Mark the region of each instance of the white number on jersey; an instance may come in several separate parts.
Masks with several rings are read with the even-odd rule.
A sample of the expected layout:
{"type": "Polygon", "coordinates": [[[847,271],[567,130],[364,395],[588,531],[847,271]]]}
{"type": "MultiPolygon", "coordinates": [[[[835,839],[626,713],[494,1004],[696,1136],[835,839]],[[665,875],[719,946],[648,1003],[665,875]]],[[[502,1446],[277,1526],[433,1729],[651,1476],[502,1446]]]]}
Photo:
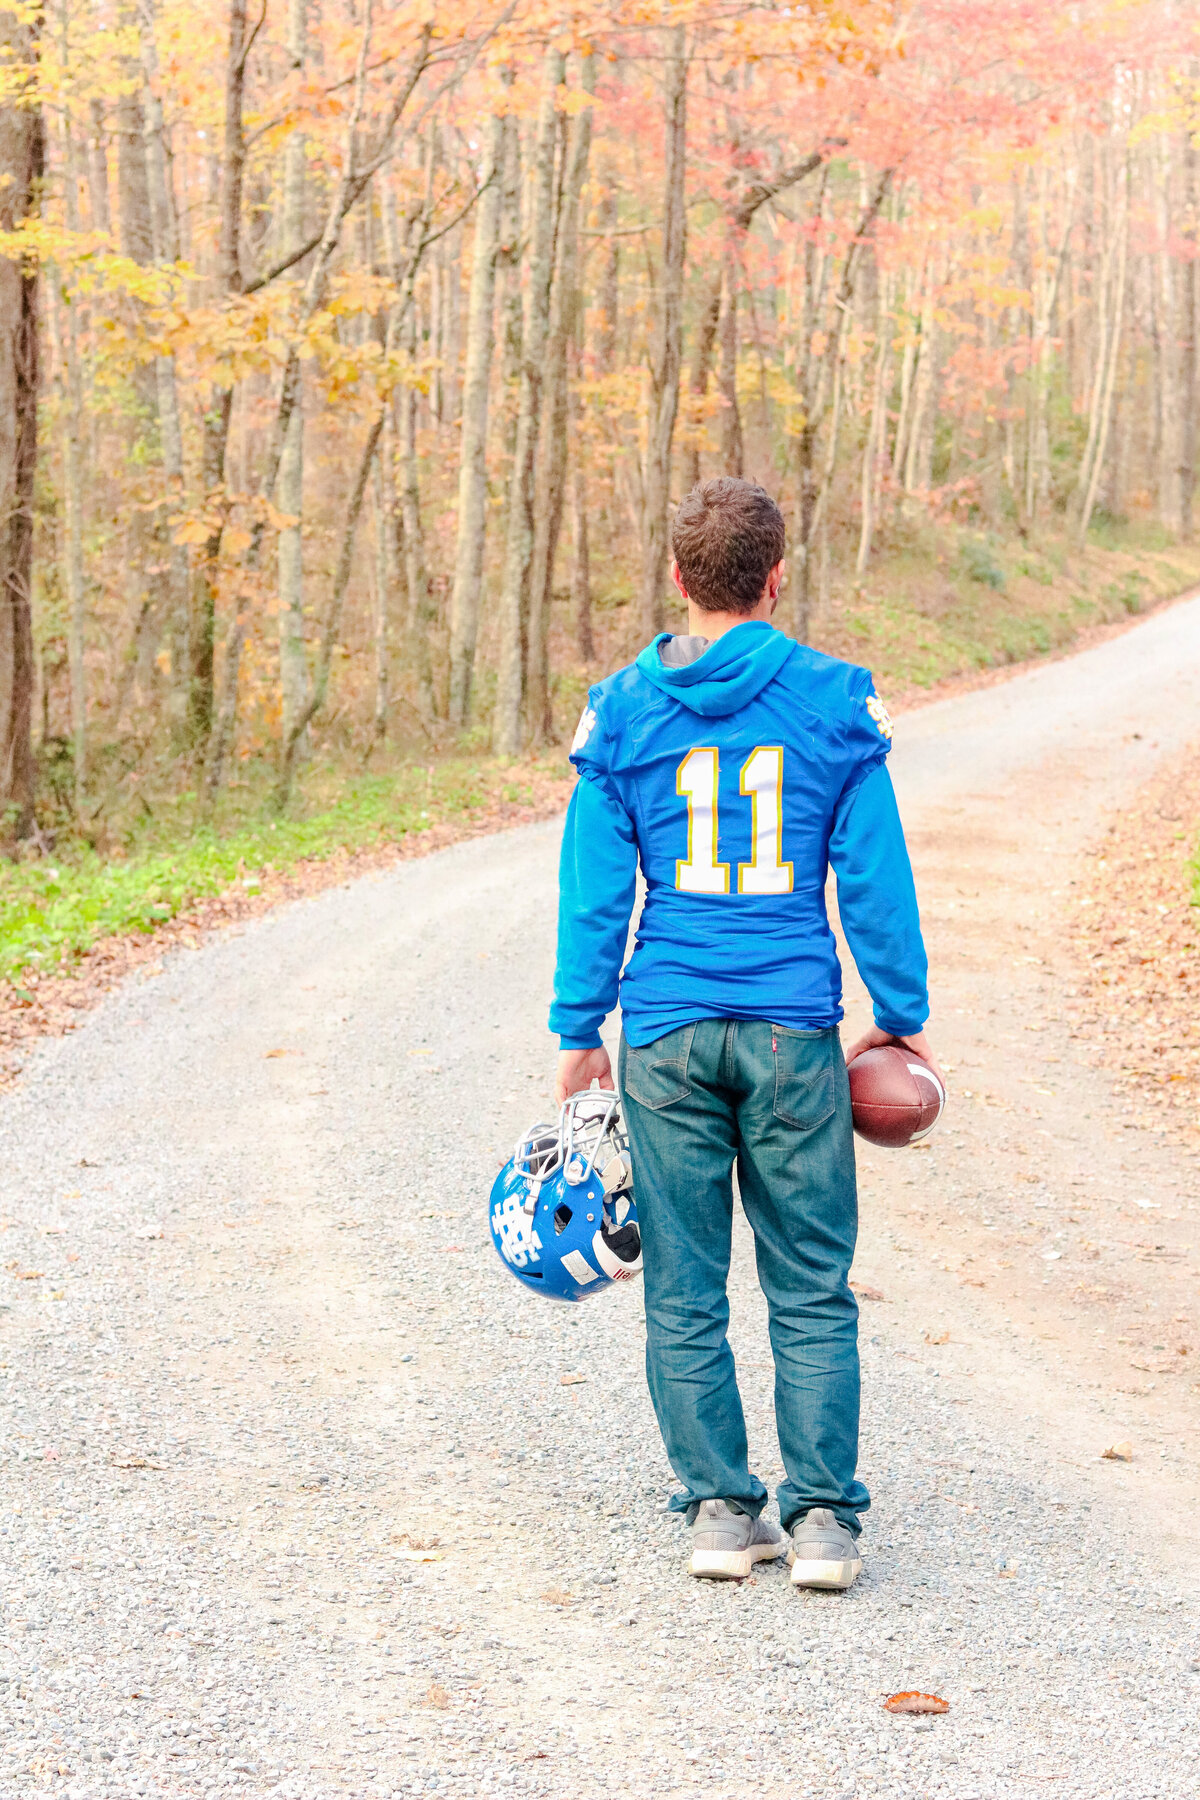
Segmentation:
{"type": "Polygon", "coordinates": [[[687,799],[688,819],[687,859],[677,861],[676,888],[680,891],[712,895],[729,893],[729,864],[717,862],[719,753],[715,748],[692,748],[677,770],[677,794],[687,799]]]}
{"type": "MultiPolygon", "coordinates": [[[[793,864],[782,861],[782,804],[784,749],[777,746],[755,747],[741,769],[740,792],[752,800],[752,861],[738,865],[738,893],[763,896],[790,894],[793,884],[793,864]]],[[[688,802],[688,847],[686,859],[676,861],[676,887],[679,891],[712,895],[729,893],[729,864],[717,861],[719,753],[714,747],[692,748],[677,770],[676,792],[688,802]]]]}
{"type": "Polygon", "coordinates": [[[738,892],[751,895],[781,895],[791,893],[793,884],[793,864],[781,861],[784,751],[782,747],[756,747],[743,766],[740,775],[740,793],[752,798],[752,861],[738,866],[738,892]]]}

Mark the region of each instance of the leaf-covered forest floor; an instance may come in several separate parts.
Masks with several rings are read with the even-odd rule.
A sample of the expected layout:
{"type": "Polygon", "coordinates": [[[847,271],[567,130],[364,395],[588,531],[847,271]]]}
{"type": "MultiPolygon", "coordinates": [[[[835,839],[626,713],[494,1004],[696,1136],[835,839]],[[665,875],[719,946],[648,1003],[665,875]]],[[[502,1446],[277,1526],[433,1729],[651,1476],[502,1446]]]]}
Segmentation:
{"type": "Polygon", "coordinates": [[[1163,1127],[1174,1141],[1196,1143],[1200,1138],[1200,742],[1159,772],[1131,809],[1117,814],[1093,854],[1090,881],[1081,896],[1074,932],[1085,970],[1075,1030],[1096,1045],[1096,1059],[1115,1073],[1115,1086],[1145,1109],[1145,1122],[1163,1127]]]}
{"type": "MultiPolygon", "coordinates": [[[[251,757],[238,766],[211,821],[201,815],[194,792],[140,776],[115,794],[90,842],[59,822],[47,853],[0,863],[0,1065],[13,1069],[13,1046],[32,1036],[63,1030],[131,965],[156,956],[164,944],[338,881],[377,862],[424,854],[457,839],[555,813],[565,804],[570,773],[560,746],[516,765],[463,749],[396,744],[364,770],[361,750],[319,743],[287,816],[271,808],[272,771],[267,759],[251,757]]],[[[968,530],[920,528],[897,537],[862,581],[836,583],[812,630],[817,647],[873,667],[878,686],[895,710],[1005,678],[1023,663],[1063,654],[1133,622],[1142,612],[1200,582],[1200,546],[1179,546],[1154,528],[1099,524],[1082,550],[1060,535],[1006,542],[968,530]]],[[[601,597],[596,619],[602,666],[615,666],[627,656],[627,596],[601,597]]],[[[580,668],[564,673],[557,690],[558,726],[568,736],[589,677],[580,668]]]]}

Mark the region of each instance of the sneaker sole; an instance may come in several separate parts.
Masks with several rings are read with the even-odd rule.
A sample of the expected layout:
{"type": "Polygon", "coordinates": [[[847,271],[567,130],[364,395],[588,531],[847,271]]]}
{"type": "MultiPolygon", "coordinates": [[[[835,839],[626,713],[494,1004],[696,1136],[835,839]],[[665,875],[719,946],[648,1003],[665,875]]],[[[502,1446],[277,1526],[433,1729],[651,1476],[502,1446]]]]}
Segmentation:
{"type": "Polygon", "coordinates": [[[787,1553],[787,1546],[785,1542],[778,1545],[754,1545],[739,1552],[693,1551],[689,1564],[689,1572],[693,1577],[712,1579],[745,1579],[756,1562],[775,1559],[787,1553]]]}
{"type": "Polygon", "coordinates": [[[845,1590],[851,1587],[861,1572],[863,1566],[860,1557],[851,1559],[825,1560],[794,1559],[792,1563],[791,1580],[793,1585],[828,1590],[845,1590]]]}

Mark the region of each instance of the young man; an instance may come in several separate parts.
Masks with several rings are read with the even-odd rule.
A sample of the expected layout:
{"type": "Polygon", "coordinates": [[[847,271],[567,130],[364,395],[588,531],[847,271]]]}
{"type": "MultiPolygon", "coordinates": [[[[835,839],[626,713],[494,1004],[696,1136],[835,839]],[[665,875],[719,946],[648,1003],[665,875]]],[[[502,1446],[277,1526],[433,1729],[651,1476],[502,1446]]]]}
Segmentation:
{"type": "Polygon", "coordinates": [[[690,636],[659,635],[634,662],[592,689],[571,750],[578,773],[562,844],[557,972],[550,1026],[560,1037],[558,1098],[613,1077],[599,1028],[620,994],[623,1022],[619,1075],[643,1243],[649,1388],[669,1458],[686,1491],[671,1500],[692,1527],[692,1574],[740,1578],[759,1560],[790,1554],[796,1585],[848,1589],[860,1571],[859,1518],[870,1500],[856,1473],[859,1403],[856,1303],[847,1285],[858,1221],[849,1086],[839,1040],[841,973],[823,899],[828,866],[836,871],[842,928],[874,1003],[875,1025],[851,1050],[900,1041],[928,1058],[926,964],[910,864],[886,764],[892,725],[867,672],[799,645],[771,626],[783,572],[784,520],[768,493],[753,483],[724,477],[698,484],[679,506],[672,530],[673,578],[688,607],[690,636]],[[786,1475],[777,1495],[783,1532],[760,1517],[767,1491],[749,1467],[743,1412],[727,1335],[734,1164],[769,1310],[778,1434],[786,1475]],[[647,887],[634,952],[621,976],[639,858],[647,887]]]}

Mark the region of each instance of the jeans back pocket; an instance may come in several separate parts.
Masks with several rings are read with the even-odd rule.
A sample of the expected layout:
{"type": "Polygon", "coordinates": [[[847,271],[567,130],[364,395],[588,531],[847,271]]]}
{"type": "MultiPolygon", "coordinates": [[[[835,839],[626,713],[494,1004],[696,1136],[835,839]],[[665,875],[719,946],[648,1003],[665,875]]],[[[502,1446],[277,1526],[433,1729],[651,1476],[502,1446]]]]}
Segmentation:
{"type": "Polygon", "coordinates": [[[687,1098],[691,1091],[687,1071],[692,1042],[696,1028],[694,1022],[641,1047],[635,1047],[623,1040],[620,1063],[621,1088],[638,1104],[656,1112],[687,1098]]]}
{"type": "Polygon", "coordinates": [[[835,1029],[804,1032],[772,1025],[772,1040],[775,1068],[774,1117],[798,1129],[811,1130],[827,1121],[835,1113],[837,1096],[836,1080],[839,1042],[835,1029]]]}

